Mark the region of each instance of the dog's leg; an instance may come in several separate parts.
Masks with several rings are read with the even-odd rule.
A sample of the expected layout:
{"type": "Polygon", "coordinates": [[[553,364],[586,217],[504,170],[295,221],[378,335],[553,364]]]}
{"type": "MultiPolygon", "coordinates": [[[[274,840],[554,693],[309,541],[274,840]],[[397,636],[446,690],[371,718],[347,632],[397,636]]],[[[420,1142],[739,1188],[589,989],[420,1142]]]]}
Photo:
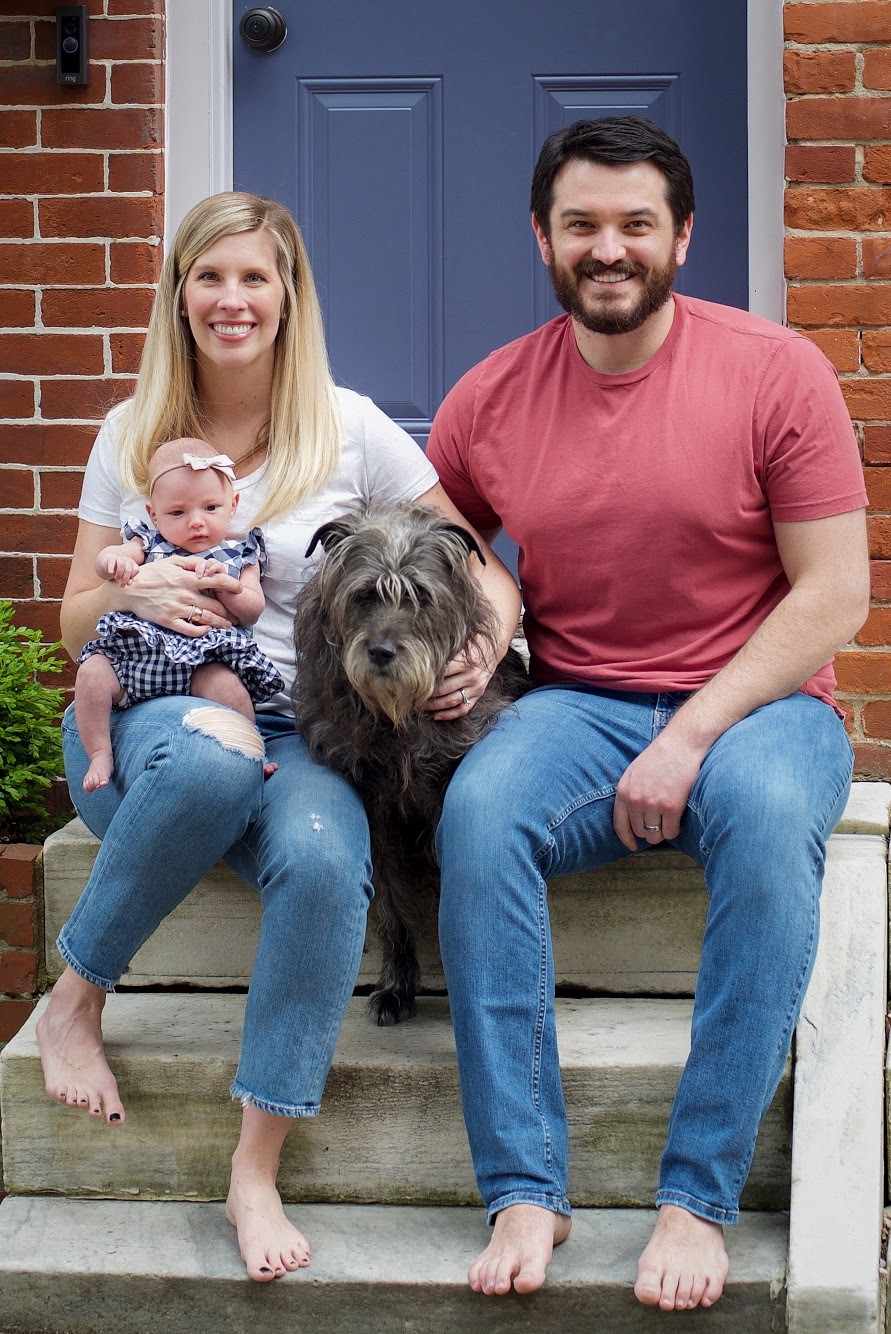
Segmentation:
{"type": "Polygon", "coordinates": [[[416,888],[405,879],[405,866],[391,855],[376,861],[374,879],[377,903],[378,931],[383,951],[382,971],[377,987],[369,999],[369,1013],[379,1026],[394,1024],[413,1017],[416,1012],[415,1000],[420,982],[420,972],[415,949],[413,924],[416,888]]]}

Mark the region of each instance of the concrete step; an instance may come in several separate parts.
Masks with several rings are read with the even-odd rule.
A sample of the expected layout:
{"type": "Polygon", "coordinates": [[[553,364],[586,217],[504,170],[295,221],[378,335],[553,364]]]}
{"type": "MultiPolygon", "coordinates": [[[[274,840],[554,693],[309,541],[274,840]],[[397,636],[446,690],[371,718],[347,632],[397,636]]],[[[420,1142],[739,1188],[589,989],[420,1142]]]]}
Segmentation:
{"type": "MultiPolygon", "coordinates": [[[[0,1056],[5,1178],[9,1193],[157,1199],[224,1199],[232,1148],[237,1138],[241,1109],[226,1096],[237,1060],[245,998],[229,994],[117,994],[110,997],[105,1012],[106,1046],[129,1116],[115,1129],[45,1098],[35,1037],[35,1023],[45,1001],[0,1056]]],[[[473,1204],[478,1202],[461,1113],[453,1035],[444,999],[422,999],[417,1020],[381,1030],[368,1021],[363,999],[352,1001],[339,1041],[320,1117],[301,1121],[287,1138],[280,1180],[283,1197],[293,1201],[473,1204]]],[[[653,1200],[672,1098],[689,1049],[690,1001],[589,1000],[558,1001],[558,1035],[570,1127],[570,1197],[578,1206],[648,1206],[653,1200]]],[[[791,1080],[789,1067],[762,1130],[743,1207],[781,1209],[788,1207],[791,1146],[791,1080]]]]}
{"type": "MultiPolygon", "coordinates": [[[[669,850],[643,854],[597,871],[553,881],[549,892],[558,986],[621,994],[693,995],[707,900],[701,869],[682,854],[669,850]]],[[[187,984],[208,988],[247,987],[252,970],[261,916],[257,894],[223,863],[202,880],[135,956],[121,987],[187,984]]],[[[47,974],[54,981],[63,967],[54,943],[87,881],[99,844],[78,819],[48,838],[44,852],[45,933],[47,974]]],[[[428,892],[422,895],[423,928],[418,941],[423,990],[445,990],[437,942],[435,896],[428,892]]],[[[358,985],[376,984],[380,969],[380,952],[374,929],[374,904],[358,985]]]]}
{"type": "MultiPolygon", "coordinates": [[[[557,986],[620,995],[693,995],[706,907],[703,873],[691,860],[672,850],[642,853],[607,868],[551,882],[549,893],[557,986]]],[[[179,985],[190,984],[210,989],[247,986],[253,964],[260,918],[257,895],[222,863],[205,878],[137,954],[121,986],[179,985]]],[[[99,843],[78,819],[48,838],[44,851],[45,953],[48,977],[54,981],[62,967],[54,942],[88,880],[99,843]]],[[[855,785],[838,833],[884,835],[889,825],[889,785],[860,782],[855,785]]],[[[435,928],[435,903],[428,895],[425,928],[419,941],[424,990],[445,990],[435,928]]],[[[373,985],[379,976],[379,948],[371,928],[359,980],[360,985],[373,985]]]]}
{"type": "Polygon", "coordinates": [[[517,1330],[564,1334],[598,1329],[610,1334],[652,1331],[670,1322],[673,1334],[704,1330],[756,1334],[785,1328],[786,1215],[747,1215],[727,1236],[732,1269],[725,1295],[709,1312],[663,1314],[637,1305],[631,1287],[638,1257],[652,1228],[653,1213],[634,1210],[576,1211],[572,1237],[555,1253],[545,1288],[533,1295],[487,1298],[470,1292],[465,1277],[468,1266],[487,1242],[482,1210],[382,1206],[308,1205],[286,1211],[313,1242],[313,1262],[304,1270],[260,1287],[246,1278],[221,1204],[91,1202],[9,1197],[0,1207],[0,1309],[6,1334],[147,1334],[188,1334],[211,1330],[226,1334],[300,1334],[300,1330],[321,1334],[512,1334],[517,1330]]]}

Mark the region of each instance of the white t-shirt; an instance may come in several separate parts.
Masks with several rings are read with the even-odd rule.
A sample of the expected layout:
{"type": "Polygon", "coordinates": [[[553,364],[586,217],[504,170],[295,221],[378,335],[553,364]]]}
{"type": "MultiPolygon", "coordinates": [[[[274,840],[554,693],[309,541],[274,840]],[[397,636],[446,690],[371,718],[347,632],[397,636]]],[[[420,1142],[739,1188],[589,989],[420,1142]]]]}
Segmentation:
{"type": "MultiPolygon", "coordinates": [[[[291,713],[290,691],[296,671],[292,625],[298,593],[321,554],[319,547],[308,562],[304,554],[318,526],[371,504],[387,506],[418,498],[437,483],[437,474],[415,442],[367,398],[343,388],[336,389],[342,429],[342,454],[332,478],[295,511],[263,526],[269,560],[262,580],[266,606],[253,630],[258,645],[271,658],[285,681],[286,689],[263,704],[263,710],[291,713]]],[[[128,516],[144,517],[146,498],[124,490],[118,470],[116,452],[117,426],[125,403],[110,411],[97,437],[87,465],[78,518],[105,527],[119,528],[128,516]]],[[[252,528],[265,496],[265,465],[235,483],[241,499],[228,535],[242,538],[252,528]]]]}

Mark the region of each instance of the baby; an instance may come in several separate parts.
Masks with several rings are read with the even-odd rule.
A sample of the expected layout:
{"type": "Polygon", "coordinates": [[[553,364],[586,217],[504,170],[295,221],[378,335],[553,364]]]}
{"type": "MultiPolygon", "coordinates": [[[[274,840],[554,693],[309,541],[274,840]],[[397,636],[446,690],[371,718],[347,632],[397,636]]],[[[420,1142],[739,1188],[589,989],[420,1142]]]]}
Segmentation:
{"type": "MultiPolygon", "coordinates": [[[[163,628],[124,611],[102,615],[95,636],[81,651],[75,686],[75,711],[80,738],[91,761],[82,785],[87,792],[107,785],[114,770],[110,733],[110,711],[166,694],[192,694],[232,708],[254,720],[253,704],[263,702],[285,687],[275,666],[255,644],[249,627],[255,623],[266,604],[259,581],[267,557],[260,528],[255,528],[242,540],[225,538],[238,503],[233,461],[197,439],[180,439],[158,446],[149,466],[149,501],[146,508],[154,528],[139,520],[127,521],[122,530],[123,544],[103,548],[96,560],[97,575],[127,587],[141,564],[172,556],[200,577],[223,573],[239,579],[239,591],[215,590],[224,611],[239,622],[237,626],[208,629],[194,637],[163,628]]],[[[188,622],[200,625],[201,610],[193,606],[188,622]]],[[[263,765],[267,777],[277,766],[263,765]]]]}

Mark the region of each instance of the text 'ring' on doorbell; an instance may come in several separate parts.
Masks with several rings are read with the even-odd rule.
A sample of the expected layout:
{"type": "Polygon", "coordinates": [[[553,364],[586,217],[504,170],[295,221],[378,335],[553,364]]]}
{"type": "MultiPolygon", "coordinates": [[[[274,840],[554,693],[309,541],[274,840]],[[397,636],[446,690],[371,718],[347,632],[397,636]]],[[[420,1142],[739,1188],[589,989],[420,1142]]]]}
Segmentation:
{"type": "Polygon", "coordinates": [[[57,83],[64,85],[86,85],[89,81],[88,7],[84,5],[59,6],[56,10],[56,33],[57,83]]]}

